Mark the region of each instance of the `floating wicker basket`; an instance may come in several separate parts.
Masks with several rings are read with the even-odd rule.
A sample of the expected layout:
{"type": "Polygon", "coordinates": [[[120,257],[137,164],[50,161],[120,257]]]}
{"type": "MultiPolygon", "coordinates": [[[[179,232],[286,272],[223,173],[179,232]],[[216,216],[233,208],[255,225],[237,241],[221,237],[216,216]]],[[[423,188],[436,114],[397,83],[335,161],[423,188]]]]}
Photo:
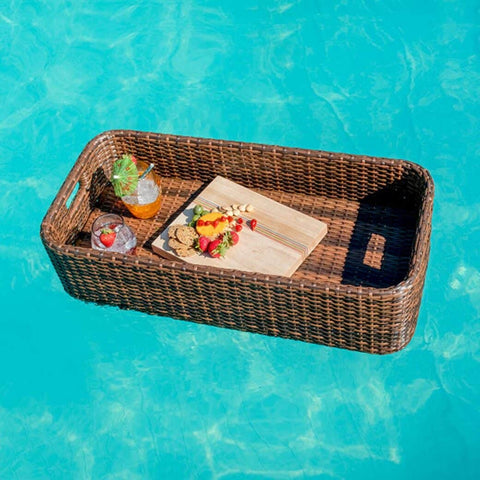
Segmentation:
{"type": "Polygon", "coordinates": [[[398,351],[410,341],[416,326],[428,261],[434,188],[432,178],[426,170],[412,162],[283,147],[130,131],[107,131],[94,138],[84,149],[45,216],[41,228],[43,243],[66,291],[71,295],[82,300],[212,325],[378,354],[398,351]],[[328,234],[291,278],[199,266],[163,259],[152,252],[151,244],[168,223],[188,204],[190,198],[217,175],[221,175],[282,203],[328,223],[328,234]],[[147,220],[134,219],[113,192],[109,179],[113,160],[126,153],[155,164],[156,173],[162,177],[163,206],[155,217],[147,220]],[[120,213],[134,230],[138,240],[137,255],[131,256],[96,251],[90,248],[89,231],[94,218],[105,212],[120,213]]]}

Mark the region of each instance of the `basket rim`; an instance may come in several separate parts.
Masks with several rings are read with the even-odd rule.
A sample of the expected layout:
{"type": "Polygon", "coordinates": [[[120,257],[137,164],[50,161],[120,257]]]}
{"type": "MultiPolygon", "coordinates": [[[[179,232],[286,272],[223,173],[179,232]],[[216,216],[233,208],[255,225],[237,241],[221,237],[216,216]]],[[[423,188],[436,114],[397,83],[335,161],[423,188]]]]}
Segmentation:
{"type": "Polygon", "coordinates": [[[327,151],[248,142],[235,141],[133,130],[115,129],[101,132],[91,139],[84,148],[60,188],[41,223],[40,236],[46,247],[60,254],[112,262],[120,262],[127,265],[155,267],[159,270],[171,270],[204,274],[208,276],[223,278],[239,278],[261,283],[299,287],[304,290],[334,292],[350,295],[373,296],[377,297],[402,295],[413,287],[421,273],[423,263],[428,262],[430,230],[430,222],[433,208],[434,188],[434,181],[428,170],[418,164],[408,160],[331,152],[327,151]],[[396,285],[381,288],[334,283],[326,281],[316,282],[305,279],[295,279],[288,277],[191,264],[184,262],[169,260],[159,256],[155,259],[125,255],[109,252],[102,252],[89,248],[55,243],[50,234],[48,224],[54,220],[62,206],[70,196],[76,184],[82,181],[81,175],[83,163],[88,160],[91,151],[104,141],[108,141],[117,135],[143,138],[152,137],[163,140],[204,145],[257,149],[264,151],[300,154],[314,158],[327,158],[333,160],[343,160],[374,165],[394,165],[400,162],[424,179],[426,187],[423,193],[418,223],[408,271],[404,279],[396,285]]]}

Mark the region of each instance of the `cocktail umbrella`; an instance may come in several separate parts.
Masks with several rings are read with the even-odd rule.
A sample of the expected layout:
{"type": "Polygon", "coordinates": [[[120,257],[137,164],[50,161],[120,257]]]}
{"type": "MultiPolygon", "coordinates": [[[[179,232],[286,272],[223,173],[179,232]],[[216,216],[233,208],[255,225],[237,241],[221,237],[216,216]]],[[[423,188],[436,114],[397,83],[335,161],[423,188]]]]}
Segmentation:
{"type": "Polygon", "coordinates": [[[115,161],[113,165],[111,180],[116,195],[121,197],[132,194],[136,189],[138,182],[138,170],[136,164],[131,155],[124,155],[115,161]]]}

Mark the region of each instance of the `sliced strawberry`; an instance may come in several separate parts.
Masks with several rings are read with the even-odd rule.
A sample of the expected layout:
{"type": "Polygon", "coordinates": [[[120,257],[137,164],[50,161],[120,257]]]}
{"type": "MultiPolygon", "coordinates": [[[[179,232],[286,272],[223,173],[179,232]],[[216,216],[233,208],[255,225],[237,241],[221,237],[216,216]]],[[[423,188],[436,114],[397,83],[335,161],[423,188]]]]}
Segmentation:
{"type": "Polygon", "coordinates": [[[116,234],[112,229],[108,228],[104,228],[106,229],[102,229],[99,238],[102,244],[107,248],[111,247],[115,241],[116,237],[116,234]]]}

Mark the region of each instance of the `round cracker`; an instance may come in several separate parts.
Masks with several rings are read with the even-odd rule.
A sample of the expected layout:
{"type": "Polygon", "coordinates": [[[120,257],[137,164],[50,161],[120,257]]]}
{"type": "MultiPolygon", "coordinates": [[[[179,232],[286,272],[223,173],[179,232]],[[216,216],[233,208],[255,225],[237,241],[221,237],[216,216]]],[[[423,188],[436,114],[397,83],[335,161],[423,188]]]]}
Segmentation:
{"type": "Polygon", "coordinates": [[[187,248],[186,246],[175,238],[170,238],[168,242],[169,247],[176,250],[176,249],[187,248]]]}
{"type": "Polygon", "coordinates": [[[176,237],[180,242],[189,247],[193,246],[195,241],[198,237],[197,233],[193,227],[185,226],[181,226],[183,227],[178,228],[175,233],[176,237]]]}
{"type": "Polygon", "coordinates": [[[183,225],[171,225],[168,230],[168,234],[170,238],[176,238],[176,231],[183,225]]]}
{"type": "Polygon", "coordinates": [[[176,249],[176,254],[180,257],[190,257],[198,253],[197,252],[194,248],[183,247],[185,248],[182,248],[176,249]]]}

